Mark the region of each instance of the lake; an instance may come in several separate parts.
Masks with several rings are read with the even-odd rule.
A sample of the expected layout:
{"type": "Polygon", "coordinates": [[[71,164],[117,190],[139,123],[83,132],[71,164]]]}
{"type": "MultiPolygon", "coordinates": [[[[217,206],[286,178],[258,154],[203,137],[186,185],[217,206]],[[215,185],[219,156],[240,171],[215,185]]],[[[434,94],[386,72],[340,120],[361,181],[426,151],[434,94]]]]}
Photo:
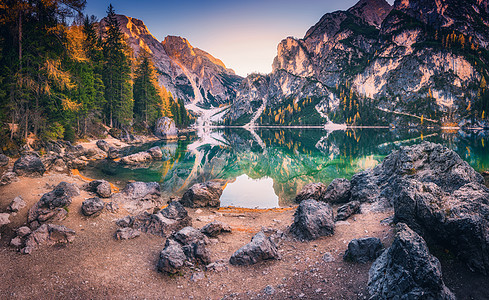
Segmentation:
{"type": "Polygon", "coordinates": [[[106,179],[121,187],[131,180],[148,182],[155,181],[160,183],[165,197],[180,197],[192,184],[213,180],[220,180],[226,183],[221,200],[221,206],[232,206],[252,208],[268,208],[292,205],[296,194],[305,184],[313,182],[322,182],[327,185],[334,179],[343,177],[350,179],[353,174],[376,165],[393,150],[403,146],[428,141],[440,143],[454,150],[473,167],[479,171],[489,170],[489,150],[486,144],[489,137],[489,132],[435,131],[384,129],[359,129],[331,132],[321,129],[258,129],[251,131],[240,128],[225,128],[201,133],[199,138],[191,141],[181,141],[169,143],[162,141],[126,149],[124,154],[134,153],[155,146],[161,147],[164,154],[162,161],[155,161],[139,167],[125,166],[110,160],[94,161],[82,172],[85,176],[96,179],[106,179]]]}

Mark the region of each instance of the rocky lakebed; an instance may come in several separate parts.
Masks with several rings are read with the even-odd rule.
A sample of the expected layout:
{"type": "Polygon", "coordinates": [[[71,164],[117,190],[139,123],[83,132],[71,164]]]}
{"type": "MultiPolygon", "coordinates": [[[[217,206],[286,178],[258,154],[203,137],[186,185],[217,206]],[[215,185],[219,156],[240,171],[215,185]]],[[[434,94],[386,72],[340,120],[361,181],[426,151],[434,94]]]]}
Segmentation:
{"type": "Polygon", "coordinates": [[[0,234],[0,298],[139,299],[479,299],[489,299],[489,190],[484,184],[484,177],[452,151],[438,144],[425,142],[394,151],[375,167],[356,174],[350,179],[337,178],[328,185],[319,182],[306,185],[296,196],[296,205],[270,209],[250,209],[219,206],[225,182],[211,181],[194,184],[180,198],[166,198],[157,182],[130,182],[120,190],[106,180],[91,180],[71,171],[97,159],[112,159],[127,165],[143,164],[164,156],[159,146],[123,157],[117,142],[101,140],[78,146],[55,144],[46,155],[25,151],[16,161],[0,155],[0,234]]]}

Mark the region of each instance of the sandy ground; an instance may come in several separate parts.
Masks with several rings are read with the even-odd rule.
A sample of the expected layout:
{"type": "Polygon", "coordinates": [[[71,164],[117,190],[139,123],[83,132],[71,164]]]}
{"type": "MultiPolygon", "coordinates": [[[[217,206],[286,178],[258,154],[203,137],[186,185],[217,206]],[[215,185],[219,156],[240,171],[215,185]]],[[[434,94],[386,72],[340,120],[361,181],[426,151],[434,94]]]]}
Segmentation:
{"type": "MultiPolygon", "coordinates": [[[[0,245],[0,299],[199,299],[285,299],[289,298],[318,299],[367,299],[366,286],[370,264],[343,263],[342,256],[350,239],[370,236],[380,238],[386,246],[391,244],[393,233],[392,226],[381,225],[380,221],[388,217],[389,213],[372,213],[359,215],[336,227],[335,235],[304,243],[286,239],[279,247],[282,259],[244,267],[231,266],[228,261],[233,252],[250,241],[251,237],[264,226],[284,230],[292,223],[294,209],[260,211],[228,209],[188,209],[195,228],[200,228],[214,220],[220,220],[232,226],[234,232],[217,237],[209,247],[213,261],[225,260],[227,269],[220,271],[207,271],[192,277],[196,272],[187,269],[182,275],[170,276],[157,272],[156,267],[159,253],[163,248],[166,239],[144,233],[136,239],[124,241],[114,240],[114,233],[117,228],[114,221],[128,214],[122,208],[116,214],[105,211],[97,217],[84,217],[80,212],[82,200],[91,196],[84,191],[70,204],[68,217],[61,224],[76,231],[76,238],[71,245],[38,249],[30,255],[22,255],[8,244],[13,235],[11,230],[25,224],[28,209],[38,201],[43,193],[50,191],[52,187],[62,181],[73,182],[80,186],[84,181],[77,177],[61,174],[48,174],[41,178],[23,178],[19,181],[0,188],[0,212],[4,210],[13,198],[20,195],[28,205],[12,218],[12,223],[2,230],[0,245]],[[331,253],[336,261],[326,263],[322,258],[326,252],[331,253]],[[263,289],[270,284],[275,291],[273,295],[264,295],[263,289]]],[[[453,287],[460,299],[484,299],[488,278],[458,271],[463,268],[447,260],[448,287],[453,287]],[[472,276],[469,284],[463,280],[472,276]]]]}

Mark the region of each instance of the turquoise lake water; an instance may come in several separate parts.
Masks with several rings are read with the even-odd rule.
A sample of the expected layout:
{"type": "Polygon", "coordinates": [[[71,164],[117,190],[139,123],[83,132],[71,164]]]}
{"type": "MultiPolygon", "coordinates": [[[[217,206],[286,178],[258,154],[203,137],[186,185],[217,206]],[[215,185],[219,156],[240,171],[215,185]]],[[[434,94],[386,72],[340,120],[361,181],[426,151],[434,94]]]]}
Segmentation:
{"type": "Polygon", "coordinates": [[[219,180],[227,182],[221,198],[221,206],[234,206],[254,208],[267,208],[291,205],[296,194],[305,184],[313,182],[322,182],[327,185],[334,179],[342,177],[350,179],[353,174],[376,165],[393,150],[403,146],[428,141],[440,143],[454,150],[473,167],[479,171],[489,170],[489,132],[435,132],[413,130],[361,129],[329,132],[321,129],[259,129],[252,133],[248,130],[237,128],[211,131],[194,140],[169,143],[163,141],[126,149],[126,154],[134,153],[155,146],[160,146],[164,153],[163,159],[137,167],[130,167],[108,160],[92,162],[87,169],[82,171],[85,176],[97,179],[105,179],[123,187],[128,181],[155,181],[160,183],[165,197],[178,197],[193,184],[212,180],[219,180]]]}

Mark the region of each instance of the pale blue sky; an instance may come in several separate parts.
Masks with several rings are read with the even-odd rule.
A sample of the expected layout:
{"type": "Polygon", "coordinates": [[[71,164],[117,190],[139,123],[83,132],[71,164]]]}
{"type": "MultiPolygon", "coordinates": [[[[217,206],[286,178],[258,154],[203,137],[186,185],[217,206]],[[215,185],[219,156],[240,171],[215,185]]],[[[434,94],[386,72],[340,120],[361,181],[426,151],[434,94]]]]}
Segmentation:
{"type": "Polygon", "coordinates": [[[95,15],[100,19],[106,15],[107,7],[111,2],[117,13],[143,20],[153,35],[161,41],[168,35],[177,35],[187,38],[192,45],[208,52],[225,63],[227,67],[234,69],[238,75],[245,76],[252,72],[270,73],[273,59],[276,55],[276,49],[279,42],[288,36],[303,37],[308,28],[313,25],[326,13],[338,10],[345,10],[354,5],[358,0],[329,1],[307,0],[296,1],[290,0],[252,0],[244,1],[222,0],[177,0],[173,1],[129,0],[87,0],[86,14],[95,15]]]}

